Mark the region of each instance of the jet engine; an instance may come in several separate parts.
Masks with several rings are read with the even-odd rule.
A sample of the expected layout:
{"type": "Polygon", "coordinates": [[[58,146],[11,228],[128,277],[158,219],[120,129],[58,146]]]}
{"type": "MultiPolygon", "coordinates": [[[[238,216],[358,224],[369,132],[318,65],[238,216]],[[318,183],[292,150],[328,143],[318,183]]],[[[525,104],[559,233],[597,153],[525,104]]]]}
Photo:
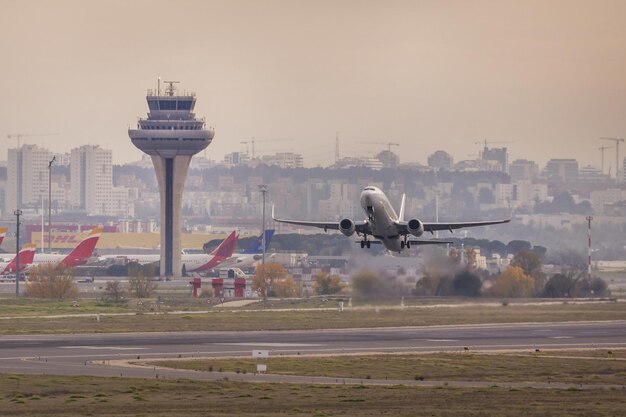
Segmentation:
{"type": "Polygon", "coordinates": [[[340,232],[344,234],[346,236],[352,236],[355,232],[355,225],[354,223],[351,219],[345,218],[339,222],[339,228],[340,232]]]}
{"type": "Polygon", "coordinates": [[[417,237],[421,236],[424,232],[424,226],[422,222],[420,220],[416,219],[412,219],[408,221],[407,225],[407,229],[409,233],[417,237]]]}

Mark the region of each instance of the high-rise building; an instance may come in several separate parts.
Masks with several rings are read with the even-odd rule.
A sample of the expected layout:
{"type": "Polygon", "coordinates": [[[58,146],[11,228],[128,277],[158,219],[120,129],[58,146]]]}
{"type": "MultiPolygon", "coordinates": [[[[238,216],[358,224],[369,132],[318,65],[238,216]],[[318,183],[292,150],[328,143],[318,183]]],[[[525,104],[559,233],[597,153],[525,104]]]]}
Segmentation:
{"type": "Polygon", "coordinates": [[[511,181],[532,180],[538,173],[538,165],[533,161],[522,159],[517,159],[509,164],[509,174],[511,178],[511,181]]]}
{"type": "Polygon", "coordinates": [[[501,171],[508,173],[508,153],[506,147],[502,148],[488,148],[486,145],[481,153],[481,159],[484,161],[495,161],[499,162],[501,167],[501,171]]]}
{"type": "Polygon", "coordinates": [[[107,149],[103,149],[96,145],[84,145],[71,151],[70,161],[71,171],[70,181],[71,197],[71,204],[74,209],[84,210],[87,214],[98,215],[112,215],[112,151],[107,149]]]}
{"type": "Polygon", "coordinates": [[[578,161],[574,159],[550,159],[547,164],[544,173],[549,178],[556,178],[565,181],[575,180],[578,176],[579,168],[578,161]]]}
{"type": "Polygon", "coordinates": [[[205,120],[196,118],[194,111],[196,100],[195,93],[179,93],[174,86],[175,82],[166,82],[168,86],[162,95],[159,82],[158,91],[149,90],[146,98],[149,109],[148,117],[139,119],[137,129],[129,129],[128,133],[133,144],[142,151],[150,155],[157,175],[160,195],[160,229],[161,239],[160,274],[167,276],[181,276],[181,245],[180,241],[181,223],[182,194],[188,169],[192,156],[206,148],[211,142],[214,136],[214,129],[206,127],[205,120]]]}
{"type": "Polygon", "coordinates": [[[5,212],[5,217],[12,214],[15,209],[20,208],[31,207],[35,208],[40,206],[42,199],[47,201],[48,179],[48,165],[52,157],[51,152],[34,144],[25,144],[18,148],[8,149],[7,172],[7,182],[5,212]]]}

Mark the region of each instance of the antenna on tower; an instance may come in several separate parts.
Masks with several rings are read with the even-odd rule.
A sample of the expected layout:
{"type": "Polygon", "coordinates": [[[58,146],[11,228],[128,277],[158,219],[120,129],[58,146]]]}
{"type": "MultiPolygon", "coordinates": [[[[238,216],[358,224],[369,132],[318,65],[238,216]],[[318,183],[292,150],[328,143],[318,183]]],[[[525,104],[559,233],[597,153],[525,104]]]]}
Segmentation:
{"type": "Polygon", "coordinates": [[[335,149],[335,163],[336,165],[339,159],[339,141],[338,132],[336,132],[335,149]]]}
{"type": "Polygon", "coordinates": [[[166,88],[165,92],[167,96],[174,96],[174,93],[175,89],[174,84],[177,84],[181,82],[179,81],[165,81],[163,82],[170,85],[166,88]]]}
{"type": "Polygon", "coordinates": [[[160,85],[161,79],[159,74],[158,77],[158,81],[157,96],[160,96],[160,85]]]}

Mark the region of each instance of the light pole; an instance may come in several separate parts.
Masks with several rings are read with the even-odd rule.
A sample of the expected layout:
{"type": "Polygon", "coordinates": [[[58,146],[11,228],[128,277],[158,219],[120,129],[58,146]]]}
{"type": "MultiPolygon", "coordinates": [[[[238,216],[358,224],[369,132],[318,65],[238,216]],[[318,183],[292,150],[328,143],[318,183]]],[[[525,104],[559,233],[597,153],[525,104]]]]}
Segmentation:
{"type": "Polygon", "coordinates": [[[19,245],[20,237],[19,233],[20,229],[20,217],[22,214],[22,210],[18,209],[14,211],[14,215],[17,217],[16,228],[16,284],[16,288],[15,293],[17,299],[19,296],[19,278],[20,272],[19,255],[20,247],[19,245]]]}
{"type": "Polygon", "coordinates": [[[48,190],[48,252],[51,253],[51,172],[52,166],[56,158],[56,156],[52,156],[54,157],[49,161],[48,168],[49,173],[48,190]]]}
{"type": "Polygon", "coordinates": [[[262,208],[262,265],[265,265],[265,255],[266,251],[265,246],[266,242],[265,241],[265,209],[267,189],[267,185],[263,184],[259,185],[260,193],[261,191],[263,197],[262,208]]]}

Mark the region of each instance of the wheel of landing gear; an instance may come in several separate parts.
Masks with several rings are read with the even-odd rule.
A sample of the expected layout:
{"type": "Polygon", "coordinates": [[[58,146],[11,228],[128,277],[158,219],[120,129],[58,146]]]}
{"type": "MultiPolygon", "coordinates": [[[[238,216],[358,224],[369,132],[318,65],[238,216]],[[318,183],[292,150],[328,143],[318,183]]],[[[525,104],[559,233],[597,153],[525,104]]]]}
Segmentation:
{"type": "Polygon", "coordinates": [[[366,243],[367,248],[369,249],[371,245],[371,243],[372,242],[368,241],[366,243]]]}
{"type": "Polygon", "coordinates": [[[362,241],[360,243],[361,248],[364,248],[365,247],[365,243],[366,242],[362,241]]]}
{"type": "Polygon", "coordinates": [[[406,245],[407,249],[410,249],[411,246],[409,241],[408,243],[407,241],[406,245]]]}
{"type": "Polygon", "coordinates": [[[405,242],[403,241],[401,241],[401,249],[404,249],[405,245],[405,242]]]}

